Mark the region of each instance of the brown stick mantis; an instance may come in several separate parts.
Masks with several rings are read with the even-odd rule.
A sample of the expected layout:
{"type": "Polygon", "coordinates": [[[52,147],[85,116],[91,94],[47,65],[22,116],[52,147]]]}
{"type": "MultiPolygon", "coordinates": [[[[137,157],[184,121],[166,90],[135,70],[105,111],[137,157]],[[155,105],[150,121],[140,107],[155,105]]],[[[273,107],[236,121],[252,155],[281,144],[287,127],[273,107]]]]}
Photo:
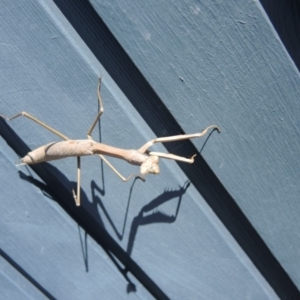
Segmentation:
{"type": "Polygon", "coordinates": [[[27,165],[70,157],[77,157],[77,195],[73,192],[76,205],[80,207],[80,194],[81,176],[80,157],[82,156],[98,154],[101,159],[112,169],[121,180],[127,181],[134,176],[138,176],[144,180],[141,175],[152,174],[159,174],[159,157],[192,164],[196,154],[189,158],[178,156],[170,153],[154,152],[148,150],[153,144],[177,141],[195,138],[204,136],[210,128],[216,129],[220,132],[219,126],[213,125],[209,126],[200,133],[186,134],[164,137],[156,138],[149,141],[137,150],[131,149],[122,149],[100,143],[93,140],[91,135],[104,110],[102,100],[100,93],[101,81],[101,76],[98,81],[97,94],[100,107],[96,118],[87,132],[87,139],[83,140],[71,140],[66,136],[53,128],[34,117],[26,112],[22,112],[10,118],[0,115],[3,119],[10,120],[23,116],[37,123],[63,139],[64,141],[50,143],[42,146],[30,152],[21,159],[21,165],[27,165]],[[126,161],[131,164],[140,166],[140,175],[132,174],[127,177],[122,176],[118,171],[107,159],[104,155],[118,158],[126,161]]]}

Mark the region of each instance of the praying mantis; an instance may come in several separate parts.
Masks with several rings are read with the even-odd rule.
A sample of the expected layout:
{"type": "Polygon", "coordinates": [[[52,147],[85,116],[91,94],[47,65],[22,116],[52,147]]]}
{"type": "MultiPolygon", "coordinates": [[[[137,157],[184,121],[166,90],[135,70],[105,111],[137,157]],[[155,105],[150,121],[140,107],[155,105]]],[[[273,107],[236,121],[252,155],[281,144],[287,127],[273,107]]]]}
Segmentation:
{"type": "Polygon", "coordinates": [[[159,158],[164,158],[187,163],[192,164],[196,155],[195,153],[190,159],[169,153],[157,152],[153,152],[148,150],[153,144],[177,141],[202,137],[212,128],[220,133],[220,128],[215,125],[209,126],[199,133],[190,134],[186,134],[156,138],[149,141],[137,150],[133,149],[124,149],[115,147],[94,141],[91,134],[104,111],[103,103],[100,92],[102,78],[100,77],[98,81],[97,91],[97,95],[99,103],[99,110],[96,118],[87,132],[87,139],[81,140],[71,140],[65,135],[36,118],[26,112],[21,112],[11,117],[0,116],[9,121],[21,116],[23,116],[37,123],[51,132],[63,139],[63,141],[57,142],[52,142],[42,146],[30,152],[22,158],[19,165],[30,165],[48,161],[56,160],[68,157],[77,157],[77,193],[73,190],[73,196],[77,207],[80,206],[80,196],[81,174],[80,157],[84,156],[97,154],[115,173],[124,183],[134,176],[137,176],[144,180],[143,175],[150,174],[159,174],[159,158]],[[125,177],[109,162],[105,156],[113,157],[124,160],[131,164],[140,166],[140,175],[135,174],[125,177]]]}

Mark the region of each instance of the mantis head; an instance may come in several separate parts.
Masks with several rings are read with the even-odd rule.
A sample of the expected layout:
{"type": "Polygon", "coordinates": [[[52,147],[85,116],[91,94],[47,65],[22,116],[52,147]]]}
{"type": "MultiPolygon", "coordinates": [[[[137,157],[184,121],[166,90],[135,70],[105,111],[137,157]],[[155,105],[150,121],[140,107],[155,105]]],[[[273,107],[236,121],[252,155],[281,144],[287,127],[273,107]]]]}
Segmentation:
{"type": "Polygon", "coordinates": [[[155,155],[151,156],[150,156],[141,164],[140,168],[140,172],[142,175],[151,174],[159,174],[160,171],[158,163],[159,163],[159,157],[155,155]]]}

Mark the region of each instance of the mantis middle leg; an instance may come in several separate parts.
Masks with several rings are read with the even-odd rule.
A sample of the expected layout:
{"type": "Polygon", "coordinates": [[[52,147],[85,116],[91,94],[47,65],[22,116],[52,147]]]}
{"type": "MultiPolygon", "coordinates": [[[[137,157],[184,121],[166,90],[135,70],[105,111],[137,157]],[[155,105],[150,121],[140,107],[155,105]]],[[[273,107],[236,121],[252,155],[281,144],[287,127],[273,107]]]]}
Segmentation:
{"type": "MultiPolygon", "coordinates": [[[[87,138],[91,140],[93,140],[91,134],[104,111],[103,103],[100,92],[101,84],[102,77],[100,77],[98,81],[97,93],[97,97],[99,102],[99,107],[100,105],[99,111],[96,117],[96,118],[89,129],[87,133],[87,138]]],[[[132,178],[133,176],[137,176],[141,178],[142,180],[141,176],[134,174],[132,174],[126,178],[108,161],[106,157],[100,154],[98,154],[101,159],[110,167],[121,180],[125,182],[132,178]]]]}

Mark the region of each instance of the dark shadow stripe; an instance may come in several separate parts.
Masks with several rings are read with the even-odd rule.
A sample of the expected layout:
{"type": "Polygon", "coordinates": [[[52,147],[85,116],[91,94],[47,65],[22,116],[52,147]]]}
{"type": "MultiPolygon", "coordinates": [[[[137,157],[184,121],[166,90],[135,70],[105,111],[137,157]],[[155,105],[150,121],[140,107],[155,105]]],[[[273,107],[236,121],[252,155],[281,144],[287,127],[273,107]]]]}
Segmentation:
{"type": "Polygon", "coordinates": [[[299,71],[300,69],[300,0],[259,0],[268,16],[279,36],[290,56],[293,60],[299,71]]]}
{"type": "MultiPolygon", "coordinates": [[[[128,272],[134,275],[147,290],[157,299],[169,299],[168,297],[148,275],[143,270],[120,246],[107,232],[90,214],[83,206],[77,207],[75,205],[73,196],[71,191],[61,182],[66,180],[60,172],[54,167],[47,163],[40,163],[42,164],[31,165],[32,170],[47,184],[47,191],[58,203],[73,220],[106,251],[110,253],[122,263],[124,267],[124,272],[121,274],[126,277],[128,272]]],[[[27,146],[8,125],[1,117],[0,120],[0,134],[8,144],[20,157],[24,157],[30,150],[27,146]]],[[[86,197],[82,192],[81,197],[82,202],[87,201],[86,197]]],[[[76,160],[74,157],[74,167],[76,160]]],[[[33,278],[31,279],[35,282],[33,278]]]]}
{"type": "Polygon", "coordinates": [[[0,255],[16,270],[24,277],[37,289],[49,299],[51,300],[55,300],[55,297],[54,297],[42,286],[29,274],[18,264],[7,254],[0,248],[0,255]]]}

